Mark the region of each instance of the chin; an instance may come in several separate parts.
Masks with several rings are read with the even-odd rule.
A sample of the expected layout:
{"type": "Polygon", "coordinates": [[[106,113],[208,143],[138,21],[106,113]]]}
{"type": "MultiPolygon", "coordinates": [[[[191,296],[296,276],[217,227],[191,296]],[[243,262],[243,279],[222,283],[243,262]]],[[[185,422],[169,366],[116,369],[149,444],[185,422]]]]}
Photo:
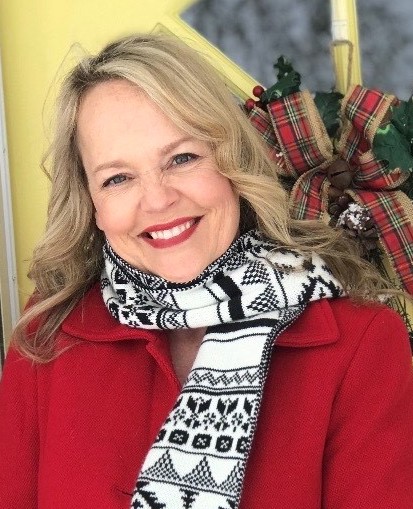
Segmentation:
{"type": "Polygon", "coordinates": [[[182,284],[187,283],[197,278],[203,271],[205,267],[201,267],[191,271],[187,270],[183,271],[177,271],[171,272],[170,270],[154,273],[164,279],[173,283],[177,283],[182,284]]]}

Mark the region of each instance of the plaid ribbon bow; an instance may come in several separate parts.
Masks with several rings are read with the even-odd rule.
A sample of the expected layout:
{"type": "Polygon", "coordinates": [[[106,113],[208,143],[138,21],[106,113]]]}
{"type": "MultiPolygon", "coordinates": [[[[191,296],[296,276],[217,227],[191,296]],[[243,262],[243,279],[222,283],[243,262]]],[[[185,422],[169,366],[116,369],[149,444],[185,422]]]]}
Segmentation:
{"type": "Polygon", "coordinates": [[[279,165],[281,175],[297,179],[290,195],[292,215],[298,219],[328,219],[328,189],[330,185],[326,171],[333,161],[340,158],[348,162],[354,174],[350,188],[343,191],[357,202],[367,208],[378,229],[380,246],[386,254],[397,278],[406,291],[413,295],[413,226],[411,222],[413,215],[413,204],[403,192],[394,190],[409,177],[399,169],[389,170],[387,162],[376,159],[372,149],[373,137],[396,97],[356,85],[351,88],[342,101],[341,116],[343,123],[342,133],[334,148],[309,91],[297,92],[273,101],[266,106],[267,111],[254,107],[249,113],[250,121],[259,132],[268,145],[270,156],[279,165]]]}

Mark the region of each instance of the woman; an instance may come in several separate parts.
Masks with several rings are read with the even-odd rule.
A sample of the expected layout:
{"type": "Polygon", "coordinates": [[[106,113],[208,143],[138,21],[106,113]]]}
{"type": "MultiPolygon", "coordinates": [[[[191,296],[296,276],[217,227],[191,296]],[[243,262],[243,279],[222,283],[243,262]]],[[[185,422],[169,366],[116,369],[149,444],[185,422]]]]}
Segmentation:
{"type": "Polygon", "coordinates": [[[193,51],[171,37],[144,34],[114,42],[95,57],[87,57],[66,77],[58,104],[55,141],[52,146],[52,188],[45,235],[35,252],[30,274],[37,289],[17,328],[7,358],[0,393],[0,503],[6,508],[253,508],[411,508],[413,503],[413,381],[407,335],[399,317],[385,306],[374,304],[384,286],[371,267],[360,260],[348,241],[322,223],[293,221],[288,214],[287,197],[256,133],[214,70],[193,51]]]}

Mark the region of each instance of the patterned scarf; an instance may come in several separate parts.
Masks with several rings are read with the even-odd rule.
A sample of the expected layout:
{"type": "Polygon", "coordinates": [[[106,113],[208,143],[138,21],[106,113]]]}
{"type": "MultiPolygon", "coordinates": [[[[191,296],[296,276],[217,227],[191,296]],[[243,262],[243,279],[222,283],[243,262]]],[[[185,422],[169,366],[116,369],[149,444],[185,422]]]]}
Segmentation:
{"type": "Polygon", "coordinates": [[[132,499],[132,508],[153,509],[236,509],[239,505],[246,467],[256,427],[273,344],[280,333],[300,315],[310,301],[341,296],[342,288],[316,253],[310,259],[285,249],[279,249],[254,230],[238,238],[223,255],[204,270],[196,279],[184,284],[169,282],[159,277],[139,271],[118,257],[107,243],[104,248],[105,266],[101,281],[103,298],[110,312],[118,321],[129,326],[150,329],[207,328],[196,359],[176,403],[164,423],[143,464],[132,499]]]}

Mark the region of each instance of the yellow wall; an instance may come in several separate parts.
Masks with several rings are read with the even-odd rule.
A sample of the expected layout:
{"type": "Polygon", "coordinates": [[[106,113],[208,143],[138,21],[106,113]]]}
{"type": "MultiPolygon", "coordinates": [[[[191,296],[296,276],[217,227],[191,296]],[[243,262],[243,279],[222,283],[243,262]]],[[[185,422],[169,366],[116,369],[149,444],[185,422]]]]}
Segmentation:
{"type": "Polygon", "coordinates": [[[48,187],[47,179],[41,171],[40,162],[47,143],[46,137],[52,103],[55,96],[58,80],[83,50],[95,52],[111,39],[137,31],[166,30],[176,33],[187,40],[198,40],[198,47],[212,56],[216,64],[229,80],[237,83],[236,91],[243,96],[248,94],[254,83],[251,79],[180,20],[178,14],[191,4],[193,0],[4,0],[0,5],[0,43],[1,47],[9,154],[18,276],[21,304],[25,301],[32,288],[26,276],[29,260],[34,246],[42,231],[45,219],[48,187]]]}

